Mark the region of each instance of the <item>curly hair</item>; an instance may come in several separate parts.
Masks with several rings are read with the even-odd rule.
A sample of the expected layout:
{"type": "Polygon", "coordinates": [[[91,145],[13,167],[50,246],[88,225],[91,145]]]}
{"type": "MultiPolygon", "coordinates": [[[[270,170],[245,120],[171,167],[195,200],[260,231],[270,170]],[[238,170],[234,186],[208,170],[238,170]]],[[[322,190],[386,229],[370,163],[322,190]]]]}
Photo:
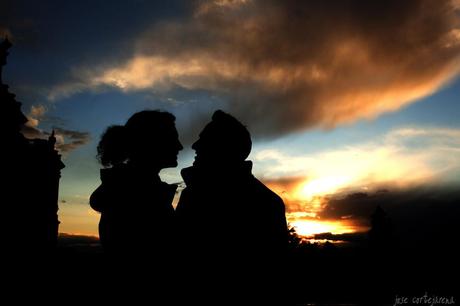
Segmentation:
{"type": "Polygon", "coordinates": [[[137,147],[132,145],[135,142],[145,141],[145,132],[157,131],[155,137],[160,138],[164,127],[174,123],[176,117],[169,112],[165,112],[154,110],[145,110],[133,114],[128,120],[125,125],[113,125],[108,127],[102,135],[97,147],[97,157],[100,163],[105,167],[111,167],[122,164],[130,159],[137,147]]]}

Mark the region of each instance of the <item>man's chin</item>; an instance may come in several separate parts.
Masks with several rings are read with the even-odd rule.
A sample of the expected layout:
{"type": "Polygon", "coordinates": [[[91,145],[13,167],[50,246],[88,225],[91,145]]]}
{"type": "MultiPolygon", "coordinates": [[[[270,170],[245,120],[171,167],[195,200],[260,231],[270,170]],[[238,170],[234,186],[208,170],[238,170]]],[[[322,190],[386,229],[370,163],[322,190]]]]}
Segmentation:
{"type": "Polygon", "coordinates": [[[199,160],[200,159],[193,161],[193,166],[196,167],[203,168],[201,169],[213,168],[217,167],[218,164],[207,161],[199,160]]]}

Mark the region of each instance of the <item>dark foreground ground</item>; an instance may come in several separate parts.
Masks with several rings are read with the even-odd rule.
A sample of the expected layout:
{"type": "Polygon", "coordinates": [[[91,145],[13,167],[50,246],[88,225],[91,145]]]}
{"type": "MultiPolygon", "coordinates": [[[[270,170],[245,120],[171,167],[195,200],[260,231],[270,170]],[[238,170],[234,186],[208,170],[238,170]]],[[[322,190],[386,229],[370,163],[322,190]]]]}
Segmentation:
{"type": "MultiPolygon", "coordinates": [[[[244,300],[238,293],[239,284],[246,281],[243,273],[240,279],[228,279],[221,283],[213,283],[212,278],[207,282],[202,281],[208,275],[195,268],[195,275],[186,275],[176,269],[174,263],[154,263],[155,268],[139,269],[135,273],[121,270],[117,263],[109,262],[103,252],[96,237],[60,235],[57,253],[44,260],[38,261],[30,258],[17,268],[16,278],[12,278],[9,284],[15,287],[21,286],[48,301],[61,300],[60,294],[73,301],[100,301],[105,304],[118,299],[129,305],[167,305],[171,304],[190,305],[200,304],[192,291],[197,290],[210,295],[202,304],[223,305],[437,305],[458,305],[458,252],[453,241],[451,245],[431,246],[427,245],[409,249],[399,248],[380,250],[373,250],[361,243],[348,243],[339,245],[327,244],[300,244],[293,248],[284,265],[284,274],[279,276],[271,275],[267,264],[268,275],[281,281],[283,288],[268,287],[256,290],[261,298],[258,302],[244,300]],[[272,299],[274,289],[282,293],[282,298],[272,299]],[[207,284],[213,287],[204,287],[198,284],[207,284]]],[[[245,282],[254,288],[260,287],[257,283],[245,282]]]]}

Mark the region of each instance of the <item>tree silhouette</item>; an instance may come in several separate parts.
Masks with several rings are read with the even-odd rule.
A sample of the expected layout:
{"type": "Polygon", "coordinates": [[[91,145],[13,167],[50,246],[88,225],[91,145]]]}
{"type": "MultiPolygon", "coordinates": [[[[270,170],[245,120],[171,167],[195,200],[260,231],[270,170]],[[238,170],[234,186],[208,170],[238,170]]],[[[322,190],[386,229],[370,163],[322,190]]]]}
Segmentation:
{"type": "Polygon", "coordinates": [[[384,250],[388,250],[392,242],[392,236],[391,221],[387,214],[381,207],[382,206],[378,206],[374,212],[371,216],[371,228],[369,232],[369,241],[371,249],[382,251],[384,250]]]}
{"type": "Polygon", "coordinates": [[[303,240],[298,234],[296,230],[295,226],[290,226],[292,225],[288,224],[288,241],[289,249],[292,250],[299,248],[303,242],[303,240]]]}

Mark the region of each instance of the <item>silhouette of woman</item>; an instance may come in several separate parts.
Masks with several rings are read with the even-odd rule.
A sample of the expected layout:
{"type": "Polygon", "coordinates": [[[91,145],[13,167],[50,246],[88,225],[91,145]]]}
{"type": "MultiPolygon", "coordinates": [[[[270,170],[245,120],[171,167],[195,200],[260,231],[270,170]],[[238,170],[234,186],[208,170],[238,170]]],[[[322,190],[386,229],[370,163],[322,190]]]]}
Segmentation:
{"type": "Polygon", "coordinates": [[[106,253],[117,258],[124,257],[149,258],[153,256],[166,258],[170,256],[174,239],[174,210],[172,206],[172,202],[177,186],[165,183],[160,180],[159,173],[162,168],[177,167],[177,154],[183,148],[178,139],[178,135],[175,125],[175,118],[171,113],[147,110],[136,113],[122,126],[117,125],[108,127],[98,145],[98,158],[103,167],[101,171],[101,185],[91,194],[90,203],[92,208],[101,213],[99,232],[101,243],[106,253]]]}

